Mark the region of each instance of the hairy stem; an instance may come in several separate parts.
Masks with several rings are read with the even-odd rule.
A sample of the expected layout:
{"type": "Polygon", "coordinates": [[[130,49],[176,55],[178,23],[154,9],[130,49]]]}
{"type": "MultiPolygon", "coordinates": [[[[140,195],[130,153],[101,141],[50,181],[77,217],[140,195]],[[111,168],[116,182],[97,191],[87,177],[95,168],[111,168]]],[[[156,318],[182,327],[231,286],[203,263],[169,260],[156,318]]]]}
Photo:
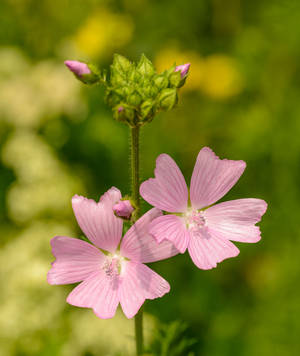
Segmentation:
{"type": "MultiPolygon", "coordinates": [[[[136,208],[133,215],[132,219],[133,223],[139,218],[140,210],[139,185],[139,133],[140,127],[132,127],[131,130],[131,186],[132,198],[134,202],[136,208]]],[[[135,317],[135,328],[136,350],[136,355],[138,356],[142,355],[143,351],[143,312],[142,307],[135,317]]]]}

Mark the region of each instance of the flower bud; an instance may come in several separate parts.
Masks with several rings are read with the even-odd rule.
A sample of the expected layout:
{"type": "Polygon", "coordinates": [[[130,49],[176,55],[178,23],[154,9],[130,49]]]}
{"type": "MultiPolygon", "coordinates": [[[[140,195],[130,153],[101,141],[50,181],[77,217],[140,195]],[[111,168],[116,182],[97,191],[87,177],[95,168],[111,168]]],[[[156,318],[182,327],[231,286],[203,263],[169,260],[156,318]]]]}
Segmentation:
{"type": "Polygon", "coordinates": [[[143,54],[142,54],[141,58],[138,64],[137,65],[137,71],[144,76],[151,76],[155,74],[155,70],[150,60],[143,54]]]}
{"type": "Polygon", "coordinates": [[[120,113],[124,110],[124,107],[123,106],[119,106],[117,110],[119,114],[120,113]]]}
{"type": "Polygon", "coordinates": [[[129,220],[134,209],[129,200],[120,200],[118,203],[113,206],[113,210],[116,216],[129,220]]]}
{"type": "Polygon", "coordinates": [[[94,66],[90,64],[89,65],[83,62],[76,61],[70,60],[68,60],[64,62],[65,64],[72,73],[81,81],[86,84],[93,84],[100,81],[100,74],[97,68],[94,66]]]}
{"type": "Polygon", "coordinates": [[[117,105],[113,108],[113,115],[116,120],[120,122],[124,122],[130,125],[130,127],[133,123],[134,117],[134,109],[126,104],[124,103],[117,105]]]}
{"type": "Polygon", "coordinates": [[[180,71],[182,80],[188,73],[190,67],[190,63],[187,63],[182,65],[176,66],[175,71],[176,72],[180,71]]]}
{"type": "Polygon", "coordinates": [[[154,83],[156,87],[160,90],[167,88],[169,83],[168,84],[168,79],[165,75],[161,74],[159,75],[157,75],[154,79],[154,83]]]}
{"type": "Polygon", "coordinates": [[[154,105],[154,101],[150,99],[144,101],[140,107],[140,115],[142,120],[145,121],[145,119],[149,119],[151,120],[154,114],[153,109],[154,105]]]}
{"type": "Polygon", "coordinates": [[[159,103],[160,107],[164,110],[169,110],[173,108],[176,104],[178,99],[177,94],[176,88],[168,88],[163,90],[162,90],[161,94],[159,98],[159,103]]]}

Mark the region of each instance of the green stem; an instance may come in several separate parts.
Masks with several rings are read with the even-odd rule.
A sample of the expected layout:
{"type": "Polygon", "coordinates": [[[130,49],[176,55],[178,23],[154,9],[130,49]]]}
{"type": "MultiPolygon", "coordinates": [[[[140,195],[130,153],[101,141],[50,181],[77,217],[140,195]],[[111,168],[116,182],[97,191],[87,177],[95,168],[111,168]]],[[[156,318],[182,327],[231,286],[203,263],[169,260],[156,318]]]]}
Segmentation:
{"type": "Polygon", "coordinates": [[[135,128],[131,128],[131,174],[132,184],[131,188],[132,194],[132,198],[134,202],[135,206],[136,209],[132,219],[133,223],[138,219],[140,210],[139,187],[139,127],[133,127],[135,128]]]}
{"type": "MultiPolygon", "coordinates": [[[[139,186],[139,133],[140,127],[132,127],[131,130],[131,172],[132,184],[131,188],[132,194],[132,198],[134,202],[136,208],[132,219],[133,224],[139,217],[140,209],[139,186]]],[[[135,317],[135,328],[136,350],[136,355],[138,356],[142,355],[143,351],[143,312],[142,307],[135,317]]]]}

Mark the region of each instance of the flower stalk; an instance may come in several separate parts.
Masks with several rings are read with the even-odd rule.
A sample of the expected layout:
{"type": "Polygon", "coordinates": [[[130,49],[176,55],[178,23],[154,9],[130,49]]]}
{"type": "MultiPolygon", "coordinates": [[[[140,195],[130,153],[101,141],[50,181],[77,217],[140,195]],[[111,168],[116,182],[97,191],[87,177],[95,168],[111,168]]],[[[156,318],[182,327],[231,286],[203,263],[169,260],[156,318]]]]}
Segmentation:
{"type": "Polygon", "coordinates": [[[132,217],[132,221],[133,223],[138,219],[140,212],[140,208],[139,185],[139,133],[140,127],[136,126],[129,129],[131,129],[131,154],[130,152],[131,158],[131,184],[132,199],[134,203],[135,207],[135,210],[132,217]]]}
{"type": "MultiPolygon", "coordinates": [[[[135,210],[132,216],[132,224],[138,219],[140,212],[139,182],[139,132],[140,126],[130,127],[131,133],[131,185],[132,199],[135,205],[135,210]]],[[[141,308],[135,317],[135,331],[136,351],[136,355],[138,356],[142,355],[143,351],[143,309],[141,308]]]]}

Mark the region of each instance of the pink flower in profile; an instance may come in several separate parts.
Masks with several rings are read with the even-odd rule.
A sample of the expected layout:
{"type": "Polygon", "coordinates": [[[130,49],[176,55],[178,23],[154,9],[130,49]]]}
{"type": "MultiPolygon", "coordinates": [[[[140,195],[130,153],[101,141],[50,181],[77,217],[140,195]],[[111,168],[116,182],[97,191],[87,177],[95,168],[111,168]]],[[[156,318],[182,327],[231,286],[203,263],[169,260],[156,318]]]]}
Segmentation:
{"type": "Polygon", "coordinates": [[[204,147],[198,155],[191,179],[190,194],[184,178],[180,170],[172,158],[166,154],[161,154],[156,160],[155,177],[141,183],[140,193],[147,202],[158,208],[174,214],[160,216],[151,222],[149,231],[159,242],[166,240],[173,242],[176,248],[182,253],[187,249],[193,261],[198,268],[205,269],[211,269],[224,259],[237,256],[239,252],[238,248],[229,240],[234,241],[253,243],[261,240],[259,227],[255,225],[266,211],[267,205],[265,201],[258,199],[241,199],[224,202],[211,206],[226,194],[235,184],[242,174],[246,165],[244,161],[220,160],[209,147],[204,147]]]}
{"type": "Polygon", "coordinates": [[[148,234],[149,223],[155,218],[161,215],[161,211],[155,208],[150,210],[135,223],[127,232],[121,242],[123,224],[123,220],[115,216],[112,209],[113,205],[121,199],[121,194],[119,190],[113,187],[104,194],[97,203],[93,200],[75,195],[72,200],[73,209],[79,225],[84,233],[90,240],[91,244],[82,240],[64,236],[56,236],[51,240],[52,252],[56,258],[48,275],[48,284],[69,284],[81,282],[67,297],[67,302],[72,305],[80,307],[91,308],[97,316],[104,319],[113,317],[119,302],[125,314],[129,319],[134,316],[146,299],[161,297],[170,290],[169,283],[144,264],[168,258],[178,253],[173,244],[167,241],[162,244],[158,244],[153,237],[148,234]],[[106,255],[100,250],[107,250],[106,255]]]}

